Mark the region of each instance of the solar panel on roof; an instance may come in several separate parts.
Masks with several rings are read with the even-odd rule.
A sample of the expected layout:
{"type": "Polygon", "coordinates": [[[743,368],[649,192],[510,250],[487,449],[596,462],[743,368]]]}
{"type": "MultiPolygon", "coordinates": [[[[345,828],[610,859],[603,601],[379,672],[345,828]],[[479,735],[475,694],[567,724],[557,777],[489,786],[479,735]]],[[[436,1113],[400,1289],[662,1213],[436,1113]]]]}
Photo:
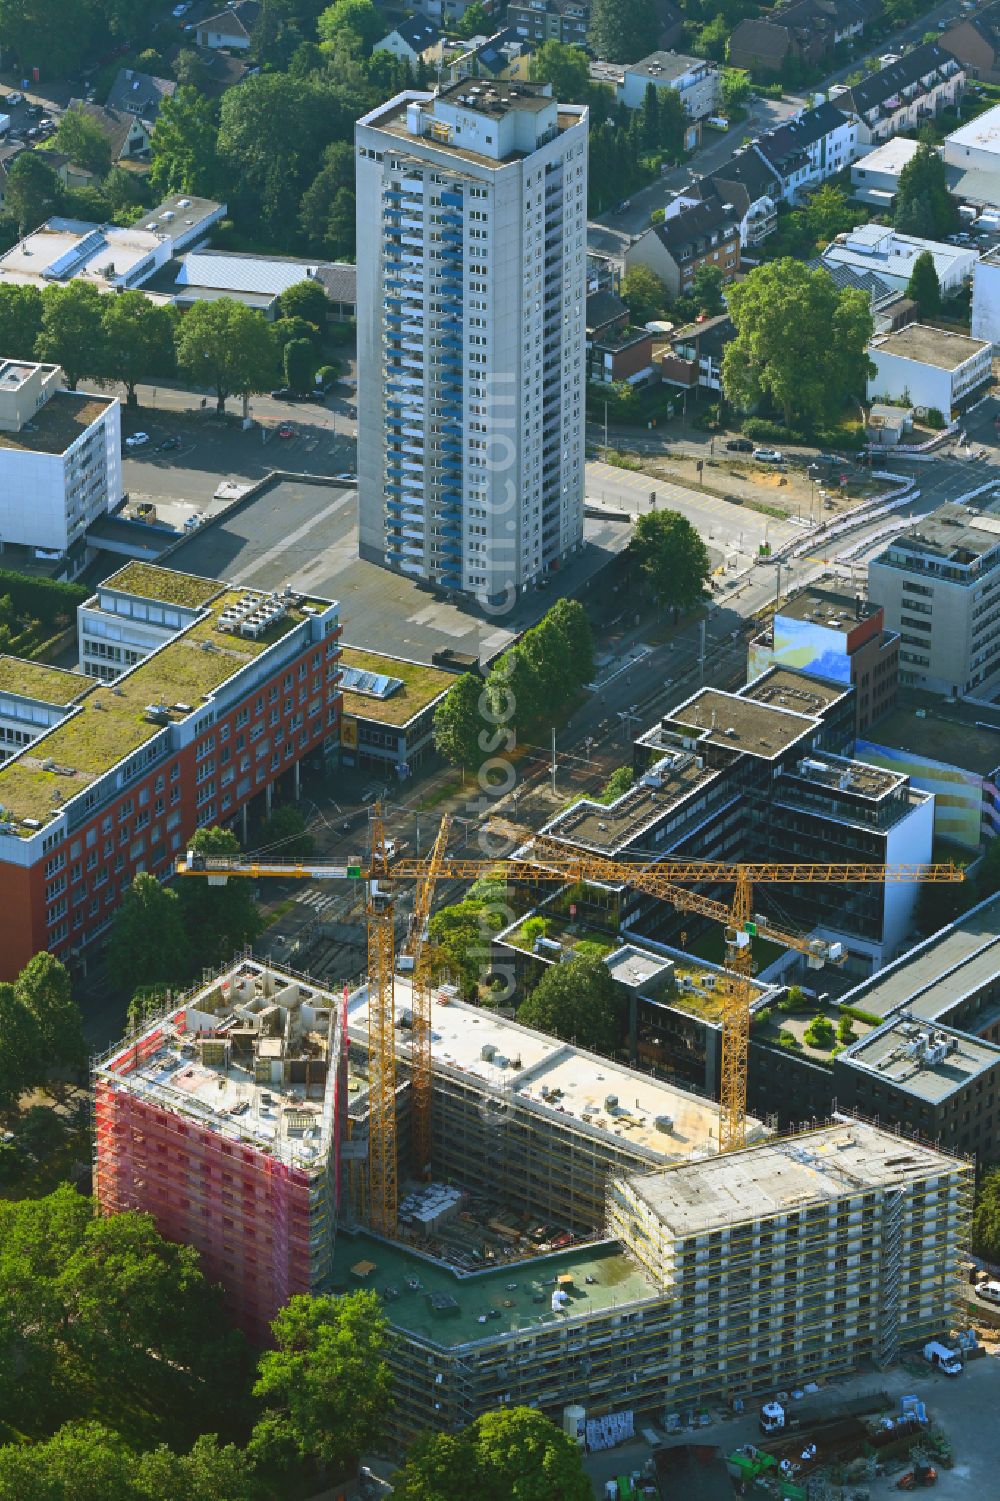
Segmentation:
{"type": "Polygon", "coordinates": [[[343,667],[341,674],[341,688],[378,699],[385,700],[403,686],[403,680],[354,667],[343,667]]]}

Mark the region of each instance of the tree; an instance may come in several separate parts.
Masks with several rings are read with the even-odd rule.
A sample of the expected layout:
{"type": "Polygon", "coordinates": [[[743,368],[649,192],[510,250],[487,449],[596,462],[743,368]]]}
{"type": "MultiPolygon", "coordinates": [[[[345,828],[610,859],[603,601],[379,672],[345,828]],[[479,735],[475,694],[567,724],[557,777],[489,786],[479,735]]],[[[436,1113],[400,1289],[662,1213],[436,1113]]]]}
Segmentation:
{"type": "Polygon", "coordinates": [[[727,67],[722,70],[722,81],[721,85],[723,109],[728,113],[747,104],[752,92],[752,83],[748,72],[741,69],[727,67]]]}
{"type": "Polygon", "coordinates": [[[286,342],[283,353],[283,367],[285,384],[294,391],[305,392],[313,387],[316,362],[314,346],[310,340],[303,338],[298,338],[286,342]]]}
{"type": "Polygon", "coordinates": [[[984,1176],[977,1190],[971,1225],[971,1243],[974,1254],[994,1263],[1000,1261],[1000,1169],[993,1169],[984,1176]]]}
{"type": "Polygon", "coordinates": [[[954,229],[958,221],[957,204],[948,191],[944,162],[937,147],[929,140],[921,140],[913,156],[900,172],[894,214],[894,225],[900,232],[918,236],[939,239],[954,229]]]}
{"type": "Polygon", "coordinates": [[[175,315],[172,309],[153,303],[140,291],[134,289],[102,300],[102,325],[106,379],[125,384],[129,405],[136,401],[136,386],[140,381],[171,374],[174,363],[174,341],[175,315]]]}
{"type": "Polygon", "coordinates": [[[57,149],[69,157],[71,163],[103,178],[111,168],[113,155],[110,139],[98,122],[81,107],[66,109],[61,119],[54,141],[57,149]]]}
{"type": "Polygon", "coordinates": [[[29,1496],[35,1501],[64,1501],[71,1496],[74,1501],[139,1501],[131,1482],[135,1457],[119,1434],[99,1423],[80,1422],[64,1425],[51,1439],[31,1446],[8,1444],[0,1448],[0,1501],[19,1501],[29,1496]]]}
{"type": "Polygon", "coordinates": [[[315,842],[312,835],[308,833],[306,820],[300,809],[291,802],[274,805],[272,813],[261,825],[259,843],[261,847],[282,857],[308,858],[314,852],[315,842]]]}
{"type": "Polygon", "coordinates": [[[231,395],[243,396],[245,417],[250,393],[268,390],[274,382],[276,362],[274,344],[267,324],[261,314],[230,298],[222,298],[214,302],[197,304],[184,317],[180,325],[176,345],[177,364],[182,373],[196,386],[209,387],[216,392],[218,413],[224,412],[226,398],[231,395]]]}
{"type": "Polygon", "coordinates": [[[529,75],[533,81],[551,84],[555,99],[569,103],[586,103],[589,97],[590,85],[588,60],[582,49],[553,40],[544,41],[532,56],[530,64],[529,75]]]}
{"type": "Polygon", "coordinates": [[[588,42],[597,57],[617,63],[635,62],[647,56],[657,48],[660,34],[660,24],[654,0],[593,0],[591,8],[591,21],[588,30],[588,42]]]}
{"type": "Polygon", "coordinates": [[[49,1067],[82,1063],[86,1056],[80,1008],[72,996],[68,972],[63,964],[47,951],[36,953],[17,977],[14,987],[17,998],[33,1021],[40,1054],[49,1067]]]}
{"type": "Polygon", "coordinates": [[[253,1501],[259,1492],[254,1480],[252,1461],[246,1453],[232,1444],[221,1445],[214,1434],[201,1434],[187,1454],[176,1454],[164,1444],[141,1456],[136,1463],[134,1482],[137,1493],[145,1501],[253,1501]]]}
{"type": "Polygon", "coordinates": [[[337,1298],[297,1295],[279,1312],[272,1325],[276,1348],[261,1354],[253,1394],[265,1407],[251,1437],[252,1452],[278,1461],[294,1456],[322,1467],[345,1467],[380,1438],[391,1391],[391,1378],[385,1356],[390,1331],[376,1293],[363,1291],[337,1298]]]}
{"type": "Polygon", "coordinates": [[[479,739],[481,731],[489,735],[493,728],[485,718],[480,707],[480,699],[483,692],[483,681],[474,673],[464,673],[454,681],[435,710],[433,726],[435,748],[451,763],[471,770],[484,759],[487,753],[481,749],[479,739]]]}
{"type": "Polygon", "coordinates": [[[478,35],[488,34],[492,31],[490,17],[480,0],[472,0],[471,4],[466,8],[456,28],[463,37],[468,38],[478,35]]]}
{"type": "Polygon", "coordinates": [[[35,344],[41,327],[42,311],[42,299],[40,291],[34,286],[0,285],[0,349],[7,351],[10,358],[31,360],[34,355],[35,344]]]}
{"type": "Polygon", "coordinates": [[[12,1109],[23,1092],[42,1082],[47,1068],[39,1046],[38,1030],[33,1017],[18,994],[14,985],[0,982],[0,1109],[12,1109]]]}
{"type": "Polygon", "coordinates": [[[39,359],[60,365],[65,373],[69,390],[75,390],[82,376],[100,377],[106,368],[102,298],[93,284],[74,279],[64,286],[48,286],[44,291],[41,329],[36,342],[36,354],[39,359]]]}
{"type": "MultiPolygon", "coordinates": [[[[730,29],[723,14],[718,14],[698,31],[694,44],[697,55],[719,62],[725,59],[730,29]]],[[[725,89],[722,96],[725,98],[725,89]]]]}
{"type": "Polygon", "coordinates": [[[15,53],[21,65],[19,76],[24,76],[33,65],[43,67],[46,77],[61,78],[79,67],[82,59],[86,57],[92,42],[98,18],[89,0],[60,0],[57,5],[44,0],[0,0],[0,35],[4,42],[4,53],[15,53]]]}
{"type": "Polygon", "coordinates": [[[867,294],[850,288],[840,292],[823,270],[809,271],[802,263],[785,258],[759,266],[728,293],[728,308],[737,333],[724,352],[722,371],[723,387],[727,400],[744,409],[766,399],[775,405],[788,427],[797,421],[810,428],[838,414],[846,396],[862,391],[872,366],[866,350],[874,328],[867,294]]]}
{"type": "Polygon", "coordinates": [[[637,516],[630,548],[642,571],[649,580],[655,593],[666,605],[682,611],[689,610],[699,603],[711,572],[709,554],[698,530],[679,512],[658,509],[637,516]]]}
{"type": "Polygon", "coordinates": [[[136,876],[115,916],[108,955],[108,970],[113,984],[118,990],[131,992],[141,986],[171,986],[183,984],[190,972],[190,946],[184,927],[180,900],[176,892],[162,885],[148,872],[136,876]]]}
{"type": "Polygon", "coordinates": [[[218,181],[217,143],[218,129],[215,106],[194,88],[182,84],[173,96],[161,102],[151,142],[150,184],[156,192],[163,195],[180,193],[210,196],[218,181]]]}
{"type": "Polygon", "coordinates": [[[940,311],[941,301],[941,290],[933,255],[928,249],[917,255],[905,294],[916,303],[921,318],[934,316],[940,311]]]}
{"type": "Polygon", "coordinates": [[[469,897],[465,901],[440,908],[432,915],[429,925],[429,938],[436,953],[437,967],[445,970],[460,987],[465,998],[476,998],[480,981],[488,971],[492,955],[491,938],[504,925],[494,903],[469,897]]]}
{"type": "Polygon", "coordinates": [[[320,15],[317,22],[317,31],[321,42],[332,43],[346,31],[355,39],[365,54],[370,53],[375,44],[385,35],[386,24],[371,0],[335,0],[320,15]]]}
{"type": "Polygon", "coordinates": [[[724,282],[722,269],[714,265],[702,265],[696,270],[687,295],[688,299],[697,306],[697,312],[709,317],[723,314],[726,306],[722,290],[724,282]]]}
{"type": "Polygon", "coordinates": [[[636,265],[628,271],[621,283],[621,297],[628,307],[633,324],[644,325],[650,321],[663,317],[669,301],[666,288],[658,276],[646,266],[636,265]]]}
{"type": "Polygon", "coordinates": [[[302,196],[299,211],[299,222],[310,249],[320,254],[354,258],[356,242],[355,168],[353,149],[349,143],[341,141],[330,144],[323,153],[323,165],[302,196]]]}
{"type": "Polygon", "coordinates": [[[409,1450],[403,1466],[392,1476],[395,1501],[451,1501],[454,1496],[475,1496],[478,1501],[543,1501],[558,1497],[560,1501],[592,1501],[593,1486],[583,1467],[582,1452],[576,1442],[541,1413],[523,1406],[486,1412],[459,1434],[430,1434],[422,1436],[409,1450]]]}
{"type": "Polygon", "coordinates": [[[312,325],[318,330],[325,326],[330,308],[329,300],[322,284],[314,278],[307,278],[293,284],[282,293],[280,299],[281,318],[299,318],[312,325]]]}
{"type": "Polygon", "coordinates": [[[6,213],[17,221],[19,235],[23,236],[47,219],[56,209],[60,200],[60,184],[54,171],[35,151],[21,151],[8,166],[5,199],[6,213]]]}
{"type": "MultiPolygon", "coordinates": [[[[188,940],[193,967],[216,966],[230,959],[237,952],[250,946],[264,929],[249,882],[231,879],[225,885],[212,887],[201,881],[181,881],[178,895],[181,918],[188,940]]],[[[205,827],[197,830],[189,841],[189,847],[204,855],[238,855],[242,850],[234,832],[217,827],[205,827]]]]}
{"type": "Polygon", "coordinates": [[[828,242],[834,239],[836,235],[852,228],[856,221],[856,214],[843,190],[830,183],[825,183],[814,193],[805,210],[806,222],[810,232],[816,241],[828,242]]]}
{"type": "Polygon", "coordinates": [[[523,1024],[608,1055],[621,1046],[626,1022],[626,995],[622,986],[614,980],[603,961],[597,958],[576,956],[562,962],[550,965],[534,989],[519,1008],[518,1018],[523,1024]]]}

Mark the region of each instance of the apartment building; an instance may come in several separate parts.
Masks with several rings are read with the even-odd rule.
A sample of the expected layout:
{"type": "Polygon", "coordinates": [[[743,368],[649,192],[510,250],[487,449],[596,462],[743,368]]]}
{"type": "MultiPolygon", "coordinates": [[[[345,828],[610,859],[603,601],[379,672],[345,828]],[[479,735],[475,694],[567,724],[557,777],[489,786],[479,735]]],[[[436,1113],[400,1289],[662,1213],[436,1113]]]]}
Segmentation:
{"type": "Polygon", "coordinates": [[[721,71],[717,63],[671,51],[657,51],[638,62],[625,65],[617,92],[618,101],[631,110],[643,106],[648,88],[651,84],[657,91],[671,89],[679,95],[687,117],[692,120],[700,120],[719,113],[721,101],[721,71]]]}
{"type": "Polygon", "coordinates": [[[867,390],[869,401],[900,401],[920,409],[939,412],[947,423],[986,393],[992,381],[992,344],[987,341],[915,323],[885,334],[876,334],[867,350],[875,372],[868,377],[867,390]]]}
{"type": "Polygon", "coordinates": [[[95,1129],[94,1190],[100,1213],[149,1212],[165,1238],[197,1248],[206,1277],[222,1285],[230,1318],[258,1345],[268,1342],[270,1322],[293,1294],[317,1293],[329,1285],[339,1200],[342,1125],[346,1109],[345,1042],[339,1000],[314,984],[246,960],[207,983],[136,1036],[111,1048],[94,1063],[95,1129]]]}
{"type": "Polygon", "coordinates": [[[537,47],[550,40],[582,48],[586,46],[590,14],[589,0],[515,0],[507,8],[507,24],[517,35],[537,47]]]}
{"type": "Polygon", "coordinates": [[[857,116],[859,154],[883,143],[891,137],[907,131],[918,131],[924,122],[935,117],[944,109],[957,107],[964,90],[967,72],[953,55],[937,42],[926,42],[852,86],[836,84],[829,89],[830,102],[846,113],[857,116]]]}
{"type": "Polygon", "coordinates": [[[883,608],[835,589],[810,586],[782,604],[748,647],[748,677],[751,681],[775,666],[855,686],[855,733],[859,735],[895,705],[899,671],[899,635],[885,629],[883,608]]]}
{"type": "MultiPolygon", "coordinates": [[[[186,576],[133,562],[104,582],[87,608],[82,637],[86,664],[100,660],[90,648],[106,642],[125,652],[149,651],[112,681],[97,682],[67,700],[64,713],[0,767],[0,979],[12,979],[36,951],[47,949],[67,961],[83,958],[85,947],[106,930],[136,874],[146,871],[163,878],[197,826],[232,822],[259,795],[269,809],[274,785],[284,777],[297,788],[300,763],[337,745],[340,712],[338,605],[287,591],[281,596],[196,579],[184,604],[177,597],[186,576]],[[151,626],[172,631],[159,646],[138,634],[151,626]]],[[[38,694],[27,680],[4,698],[29,713],[38,694]]]]}
{"type": "Polygon", "coordinates": [[[587,110],[553,100],[549,86],[509,81],[452,84],[437,94],[406,91],[364,117],[357,125],[359,382],[358,391],[360,553],[372,562],[496,607],[564,563],[582,545],[584,492],[587,110]]]}
{"type": "Polygon", "coordinates": [[[697,270],[704,266],[713,266],[720,270],[725,281],[734,280],[740,269],[740,218],[731,205],[711,197],[692,206],[676,201],[668,207],[667,217],[634,240],[625,253],[626,273],[636,265],[646,266],[656,274],[664,284],[671,298],[683,295],[689,290],[697,270]]]}
{"type": "Polygon", "coordinates": [[[988,696],[1000,676],[1000,542],[993,516],[975,514],[965,506],[949,502],[891,540],[884,551],[868,564],[868,593],[884,610],[886,625],[900,635],[900,682],[956,697],[966,694],[988,696]]]}
{"type": "Polygon", "coordinates": [[[68,573],[75,573],[84,565],[86,549],[85,536],[88,525],[118,505],[122,495],[120,409],[117,399],[66,390],[64,372],[56,365],[0,359],[0,535],[5,546],[13,545],[69,558],[68,573]]]}
{"type": "Polygon", "coordinates": [[[799,113],[786,123],[766,132],[752,142],[752,148],[780,182],[781,198],[787,203],[796,203],[799,194],[838,174],[850,165],[858,155],[859,127],[857,119],[831,103],[826,102],[799,113]]]}

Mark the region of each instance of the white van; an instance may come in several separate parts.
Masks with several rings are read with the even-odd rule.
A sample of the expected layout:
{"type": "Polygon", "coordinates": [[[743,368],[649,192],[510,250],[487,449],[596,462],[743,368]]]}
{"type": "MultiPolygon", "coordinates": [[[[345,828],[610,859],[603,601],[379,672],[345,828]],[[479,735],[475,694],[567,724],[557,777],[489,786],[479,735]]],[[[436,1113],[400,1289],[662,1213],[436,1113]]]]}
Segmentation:
{"type": "Polygon", "coordinates": [[[988,1302],[995,1304],[1000,1305],[1000,1282],[991,1280],[987,1280],[976,1285],[975,1291],[979,1297],[988,1302]]]}

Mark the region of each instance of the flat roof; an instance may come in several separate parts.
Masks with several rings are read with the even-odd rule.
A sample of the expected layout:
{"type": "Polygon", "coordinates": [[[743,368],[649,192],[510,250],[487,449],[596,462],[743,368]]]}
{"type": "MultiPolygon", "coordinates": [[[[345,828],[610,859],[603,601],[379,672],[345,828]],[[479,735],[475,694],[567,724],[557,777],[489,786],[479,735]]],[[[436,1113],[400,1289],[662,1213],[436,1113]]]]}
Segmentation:
{"type": "Polygon", "coordinates": [[[614,979],[632,988],[637,988],[665,975],[672,976],[675,967],[673,959],[667,955],[661,955],[632,944],[625,944],[605,957],[605,964],[614,979]]]}
{"type": "MultiPolygon", "coordinates": [[[[406,142],[422,141],[424,145],[459,160],[492,170],[497,170],[511,161],[524,159],[528,153],[520,149],[511,150],[504,158],[487,156],[457,145],[451,140],[439,140],[430,135],[417,137],[407,128],[407,105],[417,102],[425,111],[433,104],[436,96],[418,91],[408,90],[363,117],[358,123],[363,126],[384,131],[406,142]]],[[[512,106],[501,100],[501,95],[517,95],[517,109],[537,114],[557,102],[550,96],[527,92],[540,89],[544,86],[510,80],[499,81],[467,79],[444,89],[438,97],[448,104],[458,105],[457,95],[462,95],[467,102],[460,106],[498,119],[512,112],[512,106]],[[483,92],[472,104],[472,87],[479,87],[483,92]],[[488,94],[497,97],[495,104],[488,98],[488,94]]],[[[557,123],[560,132],[580,123],[583,107],[565,106],[558,108],[557,123]]]]}
{"type": "Polygon", "coordinates": [[[406,724],[444,694],[456,680],[456,674],[435,667],[345,646],[341,653],[341,666],[401,679],[402,686],[384,699],[342,688],[343,712],[364,719],[397,726],[406,724]]]}
{"type": "Polygon", "coordinates": [[[909,529],[899,534],[887,544],[887,551],[902,546],[924,554],[930,554],[965,565],[974,558],[987,555],[1000,547],[1000,518],[986,515],[976,516],[966,506],[953,502],[947,502],[928,515],[916,519],[909,529]]]}
{"type": "Polygon", "coordinates": [[[949,145],[991,152],[1000,157],[1000,105],[996,105],[961,125],[944,138],[944,145],[945,154],[949,145]]]}
{"type": "Polygon", "coordinates": [[[918,141],[902,137],[894,137],[866,155],[856,160],[852,165],[852,176],[874,171],[897,175],[916,153],[919,148],[918,141]]]}
{"type": "MultiPolygon", "coordinates": [[[[254,493],[212,517],[173,547],[164,565],[191,573],[273,590],[289,585],[340,600],[353,637],[374,652],[394,653],[416,662],[429,662],[433,652],[448,648],[488,664],[551,607],[550,591],[529,591],[502,615],[490,615],[468,601],[447,603],[440,595],[358,556],[357,493],[355,486],[279,474],[254,489],[254,493]]],[[[630,523],[586,518],[584,551],[568,560],[560,575],[562,589],[572,595],[629,542],[630,523]]]]}
{"type": "Polygon", "coordinates": [[[741,697],[770,706],[817,718],[822,717],[823,711],[851,691],[849,687],[782,667],[769,668],[759,677],[751,681],[740,693],[741,697]]]}
{"type": "MultiPolygon", "coordinates": [[[[145,713],[149,705],[190,705],[184,711],[171,709],[168,718],[178,722],[197,712],[216,689],[307,617],[301,606],[290,607],[284,619],[275,622],[256,640],[215,630],[216,620],[227,606],[235,606],[247,590],[225,589],[197,620],[110,684],[95,683],[66,718],[39,737],[0,768],[0,803],[5,821],[37,820],[44,825],[57,815],[72,797],[162,730],[165,721],[154,721],[145,713]],[[56,769],[44,769],[47,762],[54,762],[56,769]]],[[[35,829],[20,827],[22,837],[34,833],[35,829]]]]}
{"type": "MultiPolygon", "coordinates": [[[[646,1075],[476,1007],[436,994],[434,999],[432,1049],[435,1066],[448,1067],[474,1079],[485,1092],[495,1092],[526,1109],[578,1127],[599,1139],[620,1138],[625,1146],[667,1162],[714,1153],[718,1148],[720,1105],[689,1092],[675,1084],[646,1075]],[[666,1116],[672,1123],[669,1131],[658,1128],[655,1121],[666,1116]],[[617,1096],[618,1106],[607,1107],[607,1096],[617,1096]]],[[[348,999],[349,1030],[367,1043],[368,993],[364,986],[348,999]]],[[[412,1016],[412,993],[408,979],[395,976],[395,1017],[412,1016]]],[[[395,1027],[396,1047],[405,1051],[410,1044],[407,1027],[395,1027]]],[[[765,1132],[758,1121],[750,1122],[751,1135],[765,1132]]]]}
{"type": "Polygon", "coordinates": [[[28,452],[60,454],[69,449],[104,413],[116,400],[112,397],[103,397],[91,394],[57,389],[17,432],[0,431],[0,447],[28,452]]]}
{"type": "Polygon", "coordinates": [[[53,371],[57,368],[54,364],[43,364],[28,361],[11,359],[0,359],[0,385],[9,389],[20,387],[36,370],[53,371]]]}
{"type": "Polygon", "coordinates": [[[253,961],[245,961],[188,994],[182,1005],[151,1025],[142,1035],[108,1049],[97,1068],[98,1076],[161,1108],[299,1166],[322,1166],[332,1141],[333,1117],[322,1108],[329,1071],[314,1064],[337,1066],[327,1047],[332,1036],[336,1036],[340,1001],[319,986],[253,961]],[[267,1068],[266,1078],[256,1079],[256,1058],[307,1062],[295,1083],[280,1083],[281,1069],[267,1068]],[[271,1032],[260,1018],[274,1006],[284,1013],[280,1031],[271,1032]],[[314,1063],[312,1081],[307,1078],[309,1060],[314,1063]],[[209,1042],[204,1052],[199,1037],[209,1042]]]}
{"type": "Polygon", "coordinates": [[[718,776],[719,771],[699,767],[693,753],[688,755],[683,765],[664,769],[657,786],[638,782],[614,802],[606,805],[584,797],[554,817],[540,832],[544,835],[603,852],[613,851],[633,842],[647,829],[659,822],[692,791],[718,776]]]}
{"type": "Polygon", "coordinates": [[[903,1012],[844,1051],[840,1061],[904,1088],[906,1092],[930,1103],[939,1104],[974,1079],[1000,1066],[1000,1047],[954,1029],[923,1024],[903,1012]]]}
{"type": "Polygon", "coordinates": [[[991,348],[989,342],[953,332],[918,324],[910,324],[899,330],[883,335],[875,335],[869,347],[871,351],[882,352],[944,370],[954,370],[983,351],[991,348]]]}
{"type": "Polygon", "coordinates": [[[823,625],[840,626],[849,631],[882,608],[864,601],[861,597],[849,591],[841,591],[825,588],[807,587],[783,603],[775,612],[776,616],[800,620],[809,620],[823,625]]]}
{"type": "Polygon", "coordinates": [[[625,72],[655,80],[659,79],[667,81],[681,76],[694,67],[710,68],[714,65],[702,58],[662,50],[654,52],[637,62],[625,65],[625,72]]]}
{"type": "Polygon", "coordinates": [[[840,1000],[883,1019],[903,1008],[919,1019],[931,1021],[946,1015],[964,997],[991,983],[1000,971],[1000,894],[984,901],[845,994],[840,1000]]]}
{"type": "Polygon", "coordinates": [[[958,1159],[864,1123],[852,1120],[691,1164],[683,1164],[647,1175],[629,1175],[626,1181],[668,1231],[681,1240],[718,1229],[818,1206],[874,1189],[902,1186],[956,1169],[958,1159]]]}
{"type": "Polygon", "coordinates": [[[154,233],[142,228],[141,223],[129,228],[53,216],[0,257],[0,283],[64,284],[77,275],[105,289],[144,261],[157,249],[166,230],[165,226],[154,233]]]}
{"type": "Polygon", "coordinates": [[[333,1261],[333,1290],[338,1293],[368,1287],[378,1293],[391,1326],[415,1337],[449,1348],[569,1323],[573,1318],[663,1296],[649,1278],[622,1253],[616,1242],[603,1242],[466,1276],[394,1243],[340,1229],[333,1261]],[[561,1284],[570,1296],[565,1312],[553,1312],[551,1301],[557,1278],[571,1276],[572,1284],[561,1284]],[[358,1263],[368,1263],[372,1269],[365,1275],[351,1274],[358,1263]]]}
{"type": "Polygon", "coordinates": [[[193,608],[204,606],[225,588],[225,584],[217,580],[178,572],[165,568],[132,560],[122,568],[102,581],[100,589],[113,589],[141,598],[193,608]]]}
{"type": "Polygon", "coordinates": [[[437,96],[438,100],[497,118],[521,111],[540,113],[556,102],[547,84],[508,80],[486,80],[462,79],[441,89],[437,96]]]}
{"type": "Polygon", "coordinates": [[[772,760],[820,726],[821,721],[815,717],[706,687],[672,710],[667,717],[671,723],[705,732],[700,738],[714,745],[772,760]]]}
{"type": "Polygon", "coordinates": [[[93,686],[93,679],[80,672],[25,660],[7,655],[0,655],[0,694],[8,693],[54,705],[68,705],[93,686]]]}
{"type": "Polygon", "coordinates": [[[993,773],[1000,765],[1000,705],[994,711],[988,707],[969,705],[904,688],[899,690],[896,706],[866,731],[865,740],[870,744],[907,752],[947,765],[953,765],[984,776],[993,773]]]}

